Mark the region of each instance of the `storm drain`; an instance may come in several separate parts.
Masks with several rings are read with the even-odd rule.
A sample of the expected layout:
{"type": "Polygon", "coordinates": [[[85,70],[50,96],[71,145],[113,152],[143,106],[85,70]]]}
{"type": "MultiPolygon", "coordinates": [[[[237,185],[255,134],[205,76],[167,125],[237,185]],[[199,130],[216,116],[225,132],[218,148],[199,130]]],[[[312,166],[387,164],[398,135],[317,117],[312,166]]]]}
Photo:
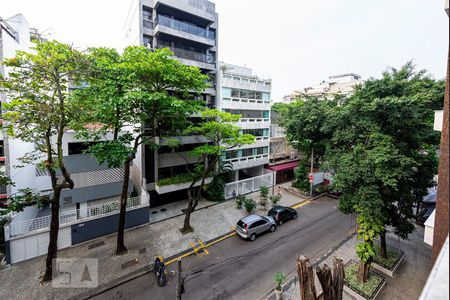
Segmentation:
{"type": "Polygon", "coordinates": [[[137,264],[138,263],[137,260],[131,260],[129,261],[128,261],[124,263],[121,265],[121,269],[123,270],[137,264]]]}
{"type": "Polygon", "coordinates": [[[100,241],[100,242],[95,243],[88,246],[88,250],[89,250],[105,245],[105,242],[104,241],[100,241]]]}

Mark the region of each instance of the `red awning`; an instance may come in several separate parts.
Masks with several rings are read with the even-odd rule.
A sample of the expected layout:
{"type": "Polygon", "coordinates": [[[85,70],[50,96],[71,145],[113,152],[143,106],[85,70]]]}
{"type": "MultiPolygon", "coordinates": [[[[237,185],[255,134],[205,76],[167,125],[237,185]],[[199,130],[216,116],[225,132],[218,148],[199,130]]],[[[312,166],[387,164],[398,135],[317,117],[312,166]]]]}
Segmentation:
{"type": "Polygon", "coordinates": [[[277,165],[272,166],[268,166],[268,169],[274,171],[282,171],[295,169],[298,166],[298,162],[296,161],[294,162],[290,162],[277,165]]]}

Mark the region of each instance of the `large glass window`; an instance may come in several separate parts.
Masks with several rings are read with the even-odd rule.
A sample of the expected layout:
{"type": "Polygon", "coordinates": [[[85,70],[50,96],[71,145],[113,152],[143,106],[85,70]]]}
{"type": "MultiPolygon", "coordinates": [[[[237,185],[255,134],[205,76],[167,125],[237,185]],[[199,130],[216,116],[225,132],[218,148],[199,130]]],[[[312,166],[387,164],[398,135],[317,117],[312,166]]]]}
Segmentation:
{"type": "Polygon", "coordinates": [[[269,118],[270,116],[270,111],[263,111],[263,118],[269,118]]]}
{"type": "Polygon", "coordinates": [[[228,88],[224,88],[222,89],[223,97],[228,97],[228,98],[232,97],[232,89],[228,88]]]}
{"type": "Polygon", "coordinates": [[[232,97],[235,98],[239,98],[240,96],[239,90],[235,89],[232,89],[231,94],[232,97]]]}
{"type": "Polygon", "coordinates": [[[270,101],[270,94],[268,93],[262,93],[262,99],[265,101],[270,101]]]}

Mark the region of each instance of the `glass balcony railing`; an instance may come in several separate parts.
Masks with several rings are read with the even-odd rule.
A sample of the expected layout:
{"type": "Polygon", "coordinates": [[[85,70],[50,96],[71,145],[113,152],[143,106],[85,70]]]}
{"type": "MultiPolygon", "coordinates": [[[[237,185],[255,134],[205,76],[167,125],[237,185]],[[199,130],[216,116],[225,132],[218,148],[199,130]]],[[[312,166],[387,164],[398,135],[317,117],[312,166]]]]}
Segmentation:
{"type": "Polygon", "coordinates": [[[215,56],[211,54],[208,54],[194,51],[180,48],[176,47],[172,47],[166,43],[159,41],[157,47],[158,48],[169,48],[174,54],[176,56],[180,58],[192,60],[205,63],[214,64],[215,62],[215,56]]]}
{"type": "Polygon", "coordinates": [[[158,24],[169,27],[170,28],[188,33],[198,36],[213,40],[215,40],[215,32],[207,30],[207,29],[200,27],[196,25],[181,21],[162,15],[159,15],[156,19],[156,24],[158,24]]]}

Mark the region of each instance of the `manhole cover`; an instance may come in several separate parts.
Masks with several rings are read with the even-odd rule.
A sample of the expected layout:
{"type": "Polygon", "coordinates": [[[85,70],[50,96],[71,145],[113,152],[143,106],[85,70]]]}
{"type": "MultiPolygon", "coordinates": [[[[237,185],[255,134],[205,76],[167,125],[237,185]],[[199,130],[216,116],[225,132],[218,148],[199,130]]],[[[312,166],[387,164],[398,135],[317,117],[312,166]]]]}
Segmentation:
{"type": "Polygon", "coordinates": [[[168,210],[165,208],[160,209],[161,212],[164,212],[168,210]]]}
{"type": "Polygon", "coordinates": [[[152,211],[152,214],[157,214],[159,212],[157,211],[152,211]]]}

